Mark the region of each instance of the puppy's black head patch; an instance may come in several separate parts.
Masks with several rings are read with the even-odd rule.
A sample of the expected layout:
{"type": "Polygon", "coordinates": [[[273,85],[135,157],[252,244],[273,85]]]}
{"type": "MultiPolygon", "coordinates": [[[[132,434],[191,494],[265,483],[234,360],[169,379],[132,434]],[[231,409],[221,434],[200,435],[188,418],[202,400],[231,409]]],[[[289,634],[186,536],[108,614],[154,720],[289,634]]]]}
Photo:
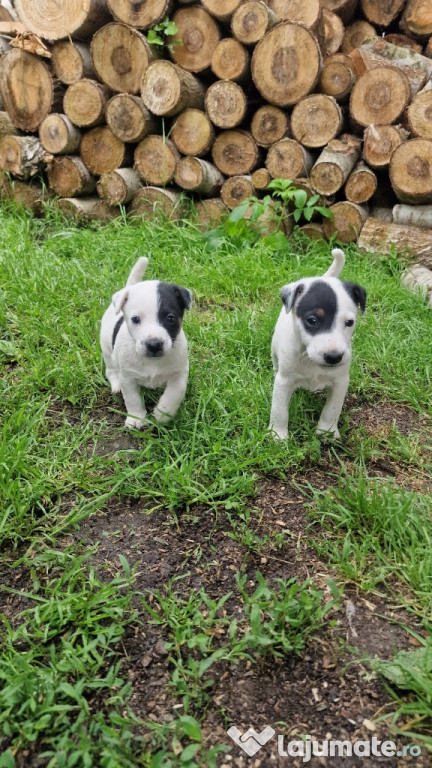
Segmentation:
{"type": "Polygon", "coordinates": [[[192,298],[190,291],[175,284],[171,284],[160,282],[157,287],[158,309],[158,323],[168,332],[173,342],[180,331],[181,323],[185,309],[190,309],[192,298]]]}
{"type": "Polygon", "coordinates": [[[342,281],[342,284],[356,306],[359,307],[362,314],[365,312],[366,302],[366,290],[359,285],[352,282],[342,281]]]}
{"type": "Polygon", "coordinates": [[[336,295],[333,289],[324,281],[318,280],[313,282],[297,304],[296,313],[308,334],[313,335],[329,331],[334,323],[338,308],[336,295]]]}

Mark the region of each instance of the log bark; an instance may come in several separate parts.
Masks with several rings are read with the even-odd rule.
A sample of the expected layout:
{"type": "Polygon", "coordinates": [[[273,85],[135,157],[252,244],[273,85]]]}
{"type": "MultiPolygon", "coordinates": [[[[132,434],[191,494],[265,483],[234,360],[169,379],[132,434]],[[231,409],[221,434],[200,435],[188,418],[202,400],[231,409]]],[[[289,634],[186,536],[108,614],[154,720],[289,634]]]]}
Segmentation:
{"type": "Polygon", "coordinates": [[[66,85],[70,85],[85,78],[94,79],[94,72],[89,45],[67,40],[55,43],[52,49],[52,58],[51,60],[54,74],[60,81],[66,85]]]}
{"type": "Polygon", "coordinates": [[[49,153],[54,155],[61,154],[74,154],[79,148],[81,137],[81,132],[71,122],[66,115],[57,113],[52,113],[44,119],[39,128],[39,139],[44,149],[49,153]]]}
{"type": "Polygon", "coordinates": [[[357,8],[357,0],[321,0],[321,5],[323,9],[326,9],[337,14],[342,20],[344,24],[348,24],[353,17],[357,8]]]}
{"type": "Polygon", "coordinates": [[[141,98],[127,93],[114,95],[107,103],[105,117],[108,126],[116,137],[121,141],[127,143],[138,142],[150,133],[156,133],[158,126],[158,121],[150,112],[144,104],[141,98]]]}
{"type": "Polygon", "coordinates": [[[389,26],[396,18],[402,9],[405,3],[405,0],[360,0],[361,10],[368,21],[379,26],[389,26]]]}
{"type": "Polygon", "coordinates": [[[356,81],[351,92],[350,101],[350,115],[358,125],[366,127],[372,124],[378,124],[385,125],[394,123],[401,117],[410,100],[411,93],[409,80],[402,70],[386,66],[368,70],[356,81]]]}
{"type": "Polygon", "coordinates": [[[429,304],[432,308],[432,271],[428,269],[420,264],[413,264],[401,274],[401,280],[402,284],[413,292],[420,294],[429,304]]]}
{"type": "Polygon", "coordinates": [[[350,202],[340,202],[331,206],[329,210],[333,213],[333,219],[326,218],[323,222],[323,227],[326,238],[329,239],[335,235],[340,242],[345,243],[355,242],[359,236],[367,217],[367,207],[350,202]]]}
{"type": "Polygon", "coordinates": [[[308,0],[308,3],[303,0],[269,0],[268,5],[280,21],[287,20],[300,23],[306,26],[317,33],[320,24],[321,12],[320,0],[308,0]]]}
{"type": "Polygon", "coordinates": [[[128,212],[132,218],[141,219],[151,219],[157,216],[162,216],[172,220],[180,220],[185,215],[185,206],[180,192],[169,188],[161,188],[154,186],[147,186],[139,190],[129,205],[128,212]]]}
{"type": "Polygon", "coordinates": [[[39,57],[15,48],[4,54],[1,60],[0,75],[0,91],[9,116],[15,126],[24,132],[33,132],[37,130],[42,121],[52,109],[55,109],[59,94],[55,87],[49,70],[45,63],[39,57]]]}
{"type": "Polygon", "coordinates": [[[84,164],[80,157],[76,156],[55,157],[47,170],[48,183],[50,187],[55,193],[61,197],[71,197],[91,195],[96,190],[96,180],[84,164]]]}
{"type": "Polygon", "coordinates": [[[367,164],[373,168],[379,169],[388,166],[391,157],[395,149],[404,141],[408,138],[409,134],[405,129],[400,126],[390,125],[372,125],[365,129],[364,135],[363,156],[367,164]]]}
{"type": "Polygon", "coordinates": [[[220,21],[225,23],[229,22],[234,12],[240,4],[241,0],[202,0],[202,4],[205,10],[209,12],[213,16],[220,21]]]}
{"type": "Polygon", "coordinates": [[[427,0],[407,0],[400,24],[400,28],[408,35],[420,40],[426,41],[432,34],[432,8],[431,3],[427,0]]]}
{"type": "Polygon", "coordinates": [[[409,128],[413,136],[428,139],[432,139],[432,89],[422,91],[415,96],[408,108],[406,115],[409,128]]]}
{"type": "Polygon", "coordinates": [[[69,86],[65,93],[63,104],[65,114],[74,125],[81,127],[91,127],[102,124],[105,119],[105,112],[110,92],[107,86],[102,84],[95,80],[83,79],[69,86]]]}
{"type": "Polygon", "coordinates": [[[198,228],[202,231],[206,231],[215,227],[229,214],[229,210],[220,198],[213,198],[211,199],[207,199],[195,204],[195,212],[198,228]]]}
{"type": "Polygon", "coordinates": [[[20,132],[15,126],[10,119],[8,113],[5,111],[0,111],[0,137],[7,135],[20,135],[20,132]]]}
{"type": "Polygon", "coordinates": [[[0,58],[5,53],[10,50],[10,38],[5,36],[0,36],[0,58]]]}
{"type": "Polygon", "coordinates": [[[205,155],[209,152],[214,140],[214,129],[208,117],[203,111],[195,109],[185,109],[176,119],[171,131],[170,137],[179,152],[185,155],[198,156],[200,157],[205,155]]]}
{"type": "Polygon", "coordinates": [[[99,126],[85,133],[82,139],[80,147],[80,156],[90,172],[96,175],[101,175],[105,172],[129,165],[131,154],[126,145],[117,138],[107,126],[99,126]]]}
{"type": "Polygon", "coordinates": [[[335,99],[323,94],[312,94],[300,100],[293,109],[291,117],[291,129],[293,138],[308,148],[315,148],[322,147],[341,133],[343,124],[343,114],[335,99]]]}
{"type": "Polygon", "coordinates": [[[309,29],[293,22],[282,22],[268,32],[256,46],[253,53],[251,69],[254,82],[264,99],[277,106],[286,107],[296,103],[303,97],[309,94],[316,84],[320,73],[322,61],[321,52],[316,37],[309,29]]]}
{"type": "Polygon", "coordinates": [[[251,132],[254,139],[258,146],[268,148],[273,144],[289,135],[289,118],[286,111],[271,105],[264,105],[257,110],[252,117],[251,126],[251,132]]]}
{"type": "Polygon", "coordinates": [[[374,194],[377,188],[378,179],[375,173],[364,163],[360,161],[354,168],[347,180],[345,186],[345,195],[348,201],[359,204],[366,203],[374,194]]]}
{"type": "Polygon", "coordinates": [[[253,187],[257,190],[262,190],[266,189],[268,185],[272,178],[270,172],[265,168],[259,168],[254,171],[251,176],[251,180],[253,187]]]}
{"type": "Polygon", "coordinates": [[[342,45],[345,33],[345,28],[343,23],[338,15],[327,10],[322,9],[321,26],[319,36],[322,51],[324,56],[327,57],[336,53],[339,51],[342,45]]]}
{"type": "Polygon", "coordinates": [[[177,185],[183,189],[199,194],[206,197],[213,197],[220,193],[224,178],[220,171],[212,163],[197,157],[183,157],[178,160],[175,169],[174,180],[177,185]]]}
{"type": "Polygon", "coordinates": [[[224,38],[216,46],[213,53],[211,63],[211,68],[214,75],[221,80],[231,80],[237,82],[244,82],[250,73],[250,58],[247,49],[239,42],[233,38],[224,38]]]}
{"type": "Polygon", "coordinates": [[[228,80],[219,80],[209,86],[206,92],[205,99],[205,109],[212,123],[219,128],[223,129],[234,128],[241,124],[245,118],[248,106],[246,96],[240,85],[228,80]]]}
{"type": "Polygon", "coordinates": [[[351,58],[348,54],[340,53],[335,53],[324,60],[319,81],[320,90],[325,94],[334,98],[339,102],[343,103],[348,99],[357,76],[354,64],[351,58]]]}
{"type": "Polygon", "coordinates": [[[80,40],[89,40],[92,34],[109,20],[109,12],[107,7],[106,0],[76,0],[72,2],[64,2],[59,4],[57,0],[15,0],[15,6],[19,19],[24,24],[25,28],[45,39],[53,41],[73,36],[80,40]]]}
{"type": "Polygon", "coordinates": [[[392,253],[396,251],[404,256],[411,256],[417,262],[430,269],[432,268],[432,231],[426,228],[383,222],[369,217],[364,224],[357,245],[358,249],[363,253],[370,253],[379,255],[392,253]]]}
{"type": "Polygon", "coordinates": [[[124,205],[130,202],[142,186],[142,181],[138,172],[132,168],[122,168],[104,173],[97,182],[97,191],[99,196],[111,206],[124,205]]]}
{"type": "Polygon", "coordinates": [[[424,227],[432,229],[432,205],[418,205],[396,204],[392,210],[392,220],[395,224],[404,225],[410,225],[420,227],[424,227]]]}
{"type": "Polygon", "coordinates": [[[268,152],[265,164],[272,177],[277,178],[294,179],[300,177],[307,176],[313,164],[313,158],[310,152],[303,147],[300,143],[292,139],[285,138],[271,146],[268,152]]]}
{"type": "Polygon", "coordinates": [[[213,144],[212,151],[212,156],[213,162],[225,176],[244,175],[250,174],[259,163],[260,159],[260,154],[257,146],[250,133],[246,131],[237,129],[224,131],[217,136],[213,144]]]}
{"type": "MultiPolygon", "coordinates": [[[[384,41],[390,43],[395,46],[408,48],[412,50],[417,53],[422,54],[422,46],[411,38],[405,35],[396,33],[391,33],[384,36],[384,41]]],[[[428,55],[425,51],[424,55],[427,56],[428,55]]]]}
{"type": "Polygon", "coordinates": [[[263,0],[243,0],[232,16],[231,25],[231,31],[234,38],[244,45],[253,45],[263,38],[267,31],[271,29],[279,20],[277,16],[263,0]]]}
{"type": "Polygon", "coordinates": [[[387,222],[391,223],[393,220],[392,212],[392,208],[387,207],[379,205],[374,205],[369,209],[369,213],[370,217],[378,220],[387,222]]]}
{"type": "MultiPolygon", "coordinates": [[[[386,68],[390,67],[403,73],[408,79],[410,87],[410,99],[414,98],[416,94],[424,85],[427,77],[426,73],[408,66],[399,66],[388,60],[367,47],[367,42],[358,49],[353,50],[350,55],[355,66],[358,77],[362,76],[366,71],[382,67],[386,68]]],[[[378,79],[379,74],[375,75],[378,79]]]]}
{"type": "Polygon", "coordinates": [[[376,36],[376,31],[374,27],[366,21],[361,20],[355,22],[346,28],[341,48],[342,52],[348,54],[355,49],[360,47],[365,41],[376,36]]]}
{"type": "Polygon", "coordinates": [[[57,207],[67,219],[89,221],[95,220],[102,221],[109,221],[120,215],[119,209],[114,207],[109,206],[106,202],[94,196],[79,198],[59,198],[56,203],[57,207]]]}
{"type": "Polygon", "coordinates": [[[178,45],[173,48],[171,55],[176,64],[189,72],[198,73],[210,68],[214,51],[221,38],[219,26],[212,16],[203,8],[194,6],[180,9],[174,15],[172,20],[176,25],[178,30],[175,36],[168,38],[168,43],[172,43],[176,40],[181,40],[183,45],[178,45]]]}
{"type": "Polygon", "coordinates": [[[47,160],[47,155],[38,138],[31,136],[15,136],[7,135],[0,138],[0,171],[8,171],[14,175],[22,179],[27,179],[42,171],[47,160]]]}
{"type": "Polygon", "coordinates": [[[176,164],[180,157],[179,152],[171,140],[159,135],[150,135],[145,138],[136,146],[134,156],[134,165],[139,174],[149,185],[158,186],[163,186],[173,181],[176,164]]]}
{"type": "Polygon", "coordinates": [[[144,104],[154,114],[161,116],[173,116],[178,114],[186,108],[192,108],[201,109],[204,104],[205,89],[201,82],[192,74],[174,63],[164,60],[152,62],[148,68],[142,80],[141,94],[144,104]]]}
{"type": "Polygon", "coordinates": [[[108,0],[108,5],[112,14],[117,20],[126,24],[131,27],[146,30],[152,27],[170,14],[172,6],[171,0],[146,0],[144,3],[136,0],[108,0]]]}
{"type": "Polygon", "coordinates": [[[432,75],[432,63],[429,58],[418,53],[410,48],[402,47],[392,44],[385,38],[377,38],[364,42],[360,48],[365,51],[379,55],[389,63],[391,63],[398,67],[413,69],[418,72],[425,74],[428,80],[432,75]]]}
{"type": "Polygon", "coordinates": [[[103,82],[114,92],[137,94],[140,90],[142,79],[150,63],[157,58],[155,47],[149,45],[144,35],[134,29],[119,23],[110,23],[98,30],[92,40],[90,48],[94,69],[99,79],[103,82]]]}
{"type": "Polygon", "coordinates": [[[222,200],[227,207],[232,210],[236,207],[243,201],[256,194],[256,193],[251,176],[242,175],[240,176],[234,176],[226,179],[221,188],[220,194],[222,200]]]}
{"type": "Polygon", "coordinates": [[[324,149],[310,172],[310,180],[313,187],[318,193],[327,196],[335,194],[344,184],[359,158],[361,149],[361,143],[357,138],[348,134],[345,134],[340,137],[331,141],[324,149]]]}
{"type": "Polygon", "coordinates": [[[389,170],[390,182],[397,197],[401,202],[417,204],[432,202],[432,141],[420,138],[408,140],[399,146],[393,153],[390,161],[389,170]]]}

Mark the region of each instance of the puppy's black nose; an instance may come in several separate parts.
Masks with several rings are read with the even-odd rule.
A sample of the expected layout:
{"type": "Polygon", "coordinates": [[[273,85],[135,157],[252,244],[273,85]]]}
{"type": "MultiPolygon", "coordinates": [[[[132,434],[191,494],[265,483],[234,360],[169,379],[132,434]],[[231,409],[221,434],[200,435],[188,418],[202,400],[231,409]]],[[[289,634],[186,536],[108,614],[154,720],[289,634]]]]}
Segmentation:
{"type": "Polygon", "coordinates": [[[330,352],[324,354],[324,359],[327,364],[331,365],[335,365],[339,363],[342,359],[343,355],[339,353],[330,352]]]}
{"type": "Polygon", "coordinates": [[[151,339],[146,342],[146,348],[149,355],[156,356],[162,353],[163,346],[163,342],[159,340],[155,339],[151,339]]]}

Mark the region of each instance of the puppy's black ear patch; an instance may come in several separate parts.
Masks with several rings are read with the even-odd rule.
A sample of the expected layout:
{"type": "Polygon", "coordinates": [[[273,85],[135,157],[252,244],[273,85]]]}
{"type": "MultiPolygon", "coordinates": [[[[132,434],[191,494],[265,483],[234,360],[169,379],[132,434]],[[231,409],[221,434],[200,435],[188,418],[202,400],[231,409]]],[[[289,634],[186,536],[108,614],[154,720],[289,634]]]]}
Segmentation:
{"type": "Polygon", "coordinates": [[[295,302],[297,298],[303,294],[304,290],[304,283],[295,282],[295,283],[288,284],[282,287],[281,292],[281,298],[283,303],[285,307],[286,312],[289,313],[295,302]]]}
{"type": "Polygon", "coordinates": [[[359,285],[351,282],[346,281],[342,281],[342,284],[356,306],[359,307],[362,314],[365,312],[366,302],[366,290],[359,285]]]}
{"type": "Polygon", "coordinates": [[[192,294],[190,290],[181,286],[175,285],[175,288],[180,301],[184,309],[190,310],[192,303],[192,294]]]}

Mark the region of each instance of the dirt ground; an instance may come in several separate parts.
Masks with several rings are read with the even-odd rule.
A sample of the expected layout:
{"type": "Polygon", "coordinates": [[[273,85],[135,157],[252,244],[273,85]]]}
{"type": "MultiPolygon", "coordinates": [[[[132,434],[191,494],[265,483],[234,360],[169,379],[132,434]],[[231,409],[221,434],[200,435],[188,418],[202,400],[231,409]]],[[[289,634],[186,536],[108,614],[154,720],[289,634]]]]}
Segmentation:
{"type": "MultiPolygon", "coordinates": [[[[278,756],[276,735],[251,758],[231,742],[225,731],[233,724],[243,732],[252,726],[258,733],[268,724],[287,741],[296,738],[295,734],[309,734],[319,740],[394,739],[400,752],[410,740],[393,737],[385,720],[374,726],[371,721],[391,711],[391,696],[361,660],[362,654],[388,658],[401,648],[413,649],[413,637],[393,620],[408,623],[419,632],[414,618],[396,606],[383,594],[362,593],[351,585],[345,586],[341,608],[330,615],[337,625],[313,639],[304,653],[276,660],[230,664],[220,661],[207,675],[216,679],[202,726],[207,745],[224,744],[233,748],[218,758],[220,767],[254,768],[272,766],[328,765],[333,768],[384,765],[392,768],[410,766],[425,768],[432,764],[429,753],[414,757],[313,757],[307,764],[300,758],[278,756]]],[[[113,498],[102,513],[94,514],[61,540],[65,546],[74,542],[80,548],[99,544],[94,559],[100,578],[111,578],[120,569],[119,554],[125,555],[130,564],[138,563],[136,590],[161,590],[171,577],[184,576],[175,586],[184,594],[203,587],[211,597],[218,598],[232,590],[234,595],[226,605],[229,614],[237,611],[234,574],[243,567],[252,586],[257,569],[269,580],[312,577],[324,589],[328,575],[340,584],[340,580],[309,545],[307,528],[310,523],[305,507],[307,500],[298,485],[307,482],[317,488],[327,487],[329,468],[324,463],[287,482],[263,477],[256,496],[250,503],[257,534],[262,538],[282,530],[286,541],[281,549],[268,541],[257,553],[226,535],[230,528],[223,511],[216,513],[203,507],[194,508],[193,515],[178,515],[176,523],[168,510],[158,509],[149,514],[138,501],[113,498]]],[[[122,650],[122,674],[129,677],[133,688],[131,705],[137,716],[160,723],[168,722],[182,710],[178,700],[169,691],[170,668],[164,643],[169,639],[166,630],[152,624],[141,607],[140,624],[126,629],[122,650]]],[[[407,408],[362,406],[352,409],[351,426],[362,423],[368,435],[386,434],[394,421],[402,435],[419,430],[419,417],[407,408]]],[[[417,480],[391,460],[369,465],[369,473],[395,477],[402,486],[416,486],[417,480]]],[[[3,612],[10,617],[25,606],[25,600],[10,596],[3,612]]],[[[133,441],[131,435],[117,436],[110,448],[119,449],[118,441],[133,441]]],[[[39,765],[28,754],[22,766],[39,765]]],[[[27,575],[23,571],[19,584],[24,588],[27,575]]],[[[102,450],[109,448],[111,434],[102,450]]]]}

